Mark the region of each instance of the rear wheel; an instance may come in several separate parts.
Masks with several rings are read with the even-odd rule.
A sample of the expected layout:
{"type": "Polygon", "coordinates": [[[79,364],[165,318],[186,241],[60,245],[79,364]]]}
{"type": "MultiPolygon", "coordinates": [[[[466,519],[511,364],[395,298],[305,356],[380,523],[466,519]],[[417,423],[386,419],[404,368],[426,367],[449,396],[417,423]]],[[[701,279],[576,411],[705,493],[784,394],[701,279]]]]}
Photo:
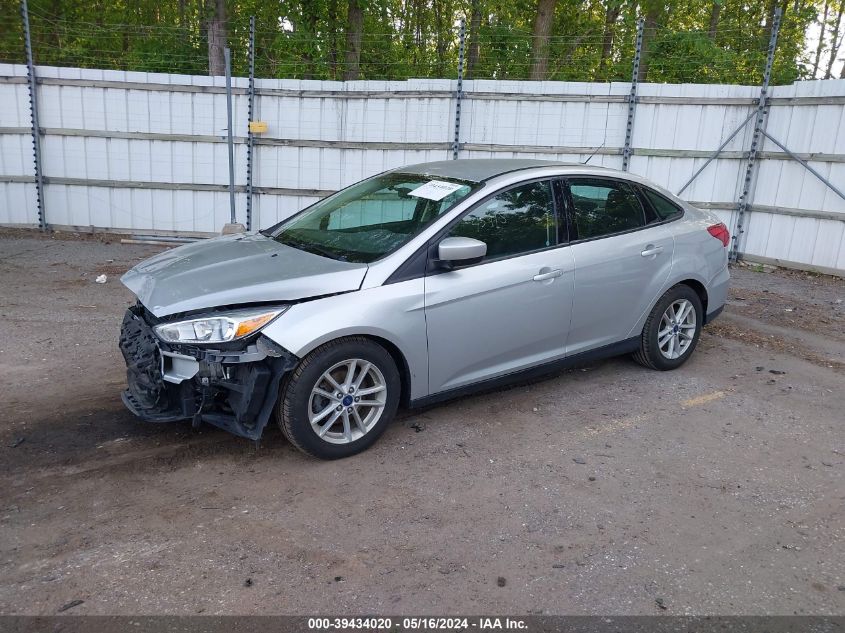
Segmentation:
{"type": "Polygon", "coordinates": [[[668,290],[656,304],[646,320],[641,337],[640,348],[633,356],[637,362],[652,369],[661,370],[670,370],[678,367],[688,360],[697,345],[703,321],[703,311],[701,301],[697,293],[687,285],[680,284],[668,290]]]}
{"type": "Polygon", "coordinates": [[[319,347],[305,357],[292,373],[287,383],[279,409],[279,423],[286,438],[301,451],[321,459],[335,459],[353,455],[366,449],[378,439],[395,415],[400,395],[400,377],[394,361],[386,350],[372,341],[361,337],[351,337],[330,342],[319,347]]]}

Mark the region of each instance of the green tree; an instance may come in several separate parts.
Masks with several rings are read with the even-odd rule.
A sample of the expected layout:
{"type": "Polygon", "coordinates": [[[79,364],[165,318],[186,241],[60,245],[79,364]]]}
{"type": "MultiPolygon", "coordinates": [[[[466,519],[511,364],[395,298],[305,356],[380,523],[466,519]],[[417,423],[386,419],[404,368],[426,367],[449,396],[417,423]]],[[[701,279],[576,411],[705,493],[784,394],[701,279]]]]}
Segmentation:
{"type": "MultiPolygon", "coordinates": [[[[227,44],[232,50],[234,73],[246,73],[249,16],[256,16],[256,71],[258,76],[325,79],[399,79],[411,77],[454,77],[457,65],[459,20],[468,20],[467,75],[478,79],[544,79],[590,81],[630,81],[637,18],[646,19],[644,51],[639,75],[646,81],[687,82],[691,81],[754,84],[760,81],[775,10],[781,8],[783,15],[772,81],[782,84],[813,75],[830,77],[837,72],[835,61],[842,49],[843,0],[643,0],[281,0],[274,2],[251,0],[30,0],[33,47],[38,64],[197,74],[222,72],[222,47],[227,44]],[[807,52],[807,28],[814,24],[824,31],[816,65],[816,49],[807,52]]],[[[17,1],[0,0],[0,61],[21,63],[25,59],[17,1]]]]}

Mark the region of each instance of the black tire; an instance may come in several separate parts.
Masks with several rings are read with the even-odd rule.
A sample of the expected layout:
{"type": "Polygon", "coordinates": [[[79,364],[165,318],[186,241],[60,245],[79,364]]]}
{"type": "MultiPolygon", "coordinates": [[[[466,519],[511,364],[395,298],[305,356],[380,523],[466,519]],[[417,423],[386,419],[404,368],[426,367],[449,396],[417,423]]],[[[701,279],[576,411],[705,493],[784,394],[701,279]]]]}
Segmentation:
{"type": "Polygon", "coordinates": [[[694,351],[699,339],[703,322],[703,310],[701,300],[696,291],[684,284],[678,284],[667,291],[657,302],[646,320],[641,337],[639,350],[633,354],[634,360],[640,364],[651,369],[663,371],[675,369],[685,363],[694,351]],[[695,328],[692,340],[688,346],[680,356],[674,359],[666,357],[661,351],[658,344],[658,332],[663,314],[674,302],[685,299],[691,303],[695,311],[695,328]]]}
{"type": "Polygon", "coordinates": [[[370,447],[381,435],[395,416],[400,397],[401,381],[396,364],[390,354],[380,345],[363,337],[347,337],[323,344],[305,356],[291,373],[286,383],[277,411],[278,422],[285,437],[299,450],[313,457],[329,460],[352,456],[370,447]],[[342,444],[332,443],[319,436],[312,426],[308,414],[312,391],[324,373],[335,365],[350,359],[360,359],[373,364],[384,378],[386,389],[384,407],[379,418],[369,430],[356,440],[342,444]]]}

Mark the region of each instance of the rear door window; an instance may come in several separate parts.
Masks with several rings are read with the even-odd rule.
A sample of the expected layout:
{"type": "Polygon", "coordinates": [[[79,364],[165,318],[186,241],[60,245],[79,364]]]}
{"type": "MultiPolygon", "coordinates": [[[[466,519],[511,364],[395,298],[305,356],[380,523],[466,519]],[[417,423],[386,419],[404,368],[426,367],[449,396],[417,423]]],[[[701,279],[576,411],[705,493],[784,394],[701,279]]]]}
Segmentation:
{"type": "Polygon", "coordinates": [[[578,239],[592,239],[636,229],[645,226],[644,211],[633,188],[628,183],[604,179],[580,178],[571,178],[568,182],[572,203],[572,218],[578,239]]]}

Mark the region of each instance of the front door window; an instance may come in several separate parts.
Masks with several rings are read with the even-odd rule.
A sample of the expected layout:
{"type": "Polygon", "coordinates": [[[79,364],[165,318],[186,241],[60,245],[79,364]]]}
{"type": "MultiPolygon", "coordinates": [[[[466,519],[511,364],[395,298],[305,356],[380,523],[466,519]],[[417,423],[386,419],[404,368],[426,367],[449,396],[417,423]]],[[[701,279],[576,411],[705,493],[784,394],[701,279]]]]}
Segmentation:
{"type": "Polygon", "coordinates": [[[486,261],[540,250],[558,244],[558,227],[550,180],[534,182],[512,188],[484,202],[461,219],[448,235],[474,238],[487,244],[486,261]]]}

